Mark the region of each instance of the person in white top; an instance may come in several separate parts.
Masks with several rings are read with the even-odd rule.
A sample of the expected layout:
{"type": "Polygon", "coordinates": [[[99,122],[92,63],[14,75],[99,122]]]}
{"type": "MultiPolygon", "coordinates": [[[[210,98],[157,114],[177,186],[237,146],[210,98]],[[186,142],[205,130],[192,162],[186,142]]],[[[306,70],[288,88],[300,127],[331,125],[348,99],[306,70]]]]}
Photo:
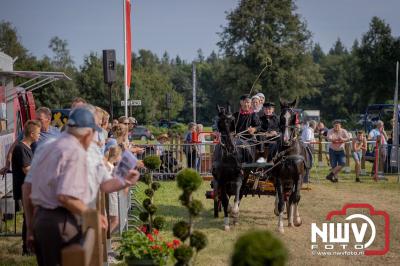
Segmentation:
{"type": "Polygon", "coordinates": [[[203,144],[199,144],[198,149],[199,147],[199,157],[197,160],[197,169],[200,170],[201,170],[202,159],[204,162],[205,151],[206,153],[205,148],[206,148],[204,144],[206,140],[205,141],[205,137],[204,128],[202,124],[197,124],[198,140],[198,141],[203,144]]]}
{"type": "Polygon", "coordinates": [[[311,121],[306,122],[305,126],[303,129],[301,136],[302,141],[307,143],[315,141],[314,132],[314,131],[316,127],[316,122],[313,120],[309,120],[311,121]]]}
{"type": "MultiPolygon", "coordinates": [[[[114,167],[121,159],[121,149],[115,140],[111,139],[106,145],[105,149],[104,160],[106,168],[110,174],[112,174],[114,167]]],[[[112,233],[117,227],[119,223],[118,218],[119,215],[118,210],[118,192],[113,192],[108,194],[109,198],[109,211],[108,211],[110,222],[110,232],[112,233]]]]}
{"type": "MultiPolygon", "coordinates": [[[[376,128],[370,131],[368,135],[368,139],[371,140],[375,141],[380,144],[378,153],[379,155],[378,177],[383,177],[383,172],[384,166],[387,156],[387,141],[388,137],[386,132],[384,128],[384,124],[383,121],[379,120],[376,123],[376,128]]],[[[372,147],[375,154],[375,147],[377,146],[373,142],[372,147]]]]}
{"type": "MultiPolygon", "coordinates": [[[[313,149],[313,144],[310,143],[315,141],[314,132],[314,131],[316,127],[316,121],[312,120],[309,121],[308,121],[303,129],[301,137],[302,140],[305,144],[311,151],[312,153],[313,149]]],[[[307,183],[309,182],[309,170],[304,177],[303,183],[307,183]]],[[[313,162],[312,161],[312,156],[311,159],[311,166],[313,162]]]]}

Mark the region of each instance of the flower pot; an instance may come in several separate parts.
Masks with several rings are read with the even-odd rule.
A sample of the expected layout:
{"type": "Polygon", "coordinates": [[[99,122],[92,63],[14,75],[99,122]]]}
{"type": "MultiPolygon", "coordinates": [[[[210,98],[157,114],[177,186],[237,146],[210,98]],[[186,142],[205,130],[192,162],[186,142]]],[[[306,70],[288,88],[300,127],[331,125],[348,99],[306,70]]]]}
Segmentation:
{"type": "Polygon", "coordinates": [[[124,259],[128,266],[158,266],[158,264],[152,259],[140,259],[133,257],[128,257],[124,259]]]}
{"type": "MultiPolygon", "coordinates": [[[[140,259],[133,257],[126,257],[125,260],[126,264],[130,266],[159,266],[160,264],[158,263],[153,259],[145,258],[147,259],[140,259]]],[[[168,260],[168,256],[165,256],[160,260],[161,265],[166,265],[166,264],[168,260]]]]}

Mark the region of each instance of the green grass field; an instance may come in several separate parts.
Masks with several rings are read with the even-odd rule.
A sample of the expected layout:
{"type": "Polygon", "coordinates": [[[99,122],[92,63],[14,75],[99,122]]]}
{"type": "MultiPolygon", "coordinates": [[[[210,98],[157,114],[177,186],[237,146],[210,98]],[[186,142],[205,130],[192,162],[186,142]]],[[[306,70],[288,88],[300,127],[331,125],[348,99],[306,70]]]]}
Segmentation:
{"type": "MultiPolygon", "coordinates": [[[[209,243],[206,249],[200,252],[194,265],[208,266],[213,265],[229,265],[231,253],[236,240],[240,235],[249,230],[256,229],[270,230],[284,242],[289,252],[289,260],[288,265],[397,265],[400,258],[400,219],[399,213],[400,199],[400,185],[397,181],[397,176],[389,176],[389,180],[376,182],[369,176],[362,177],[362,183],[354,183],[354,173],[344,173],[340,175],[339,183],[333,184],[323,178],[328,172],[328,167],[313,168],[311,175],[312,184],[307,185],[311,190],[303,190],[300,205],[300,213],[303,220],[302,226],[297,228],[288,228],[285,220],[285,232],[282,236],[276,232],[277,219],[273,213],[274,198],[267,196],[256,197],[249,196],[243,199],[240,208],[240,223],[228,232],[224,232],[222,214],[216,219],[212,216],[213,201],[205,199],[205,192],[210,189],[209,181],[204,181],[200,189],[195,193],[195,197],[203,202],[205,208],[198,220],[196,220],[195,227],[207,234],[209,243]],[[318,256],[313,256],[309,248],[310,244],[310,223],[315,222],[323,222],[329,211],[340,209],[346,203],[368,203],[373,205],[376,209],[388,212],[391,224],[390,231],[391,244],[389,253],[384,256],[373,256],[369,257],[363,256],[356,257],[344,256],[340,257],[318,256]]],[[[180,193],[174,181],[162,182],[162,186],[155,196],[155,200],[158,207],[158,213],[167,219],[166,229],[162,233],[165,238],[173,238],[171,231],[173,223],[187,216],[186,209],[180,205],[178,198],[180,193]]],[[[35,265],[34,257],[21,257],[21,241],[17,238],[1,237],[0,242],[0,265],[35,265]]],[[[140,183],[138,197],[143,198],[144,185],[140,183]]],[[[368,170],[371,164],[367,164],[368,170]]]]}
{"type": "MultiPolygon", "coordinates": [[[[397,226],[400,221],[398,215],[398,206],[400,206],[400,186],[397,182],[397,177],[389,177],[389,181],[381,181],[377,183],[370,178],[364,177],[362,183],[354,183],[354,174],[342,174],[339,183],[333,184],[325,180],[323,175],[327,173],[327,168],[319,169],[318,176],[315,170],[312,184],[308,185],[311,190],[303,190],[300,210],[303,220],[303,225],[298,228],[287,228],[287,222],[285,226],[286,233],[282,235],[276,234],[281,238],[288,248],[290,255],[289,265],[354,265],[375,265],[379,262],[383,262],[387,265],[395,265],[400,257],[400,231],[397,226]],[[324,220],[326,215],[329,211],[339,209],[346,203],[369,203],[378,209],[385,210],[391,215],[392,228],[392,250],[384,257],[359,258],[343,257],[328,259],[324,257],[312,256],[310,250],[306,249],[310,243],[310,223],[324,220]]],[[[229,265],[229,259],[236,239],[245,232],[254,228],[269,230],[276,232],[277,219],[273,213],[274,198],[266,196],[244,198],[241,205],[240,224],[232,228],[230,232],[223,231],[223,222],[222,213],[218,219],[213,218],[213,201],[205,199],[205,192],[210,189],[209,182],[205,181],[195,197],[202,200],[205,210],[196,222],[196,227],[206,233],[209,239],[209,245],[205,250],[201,251],[195,265],[229,265]]],[[[187,215],[185,210],[176,199],[179,195],[175,182],[164,182],[162,188],[156,195],[156,199],[160,212],[167,220],[167,231],[166,235],[172,237],[170,231],[174,223],[187,215]]]]}

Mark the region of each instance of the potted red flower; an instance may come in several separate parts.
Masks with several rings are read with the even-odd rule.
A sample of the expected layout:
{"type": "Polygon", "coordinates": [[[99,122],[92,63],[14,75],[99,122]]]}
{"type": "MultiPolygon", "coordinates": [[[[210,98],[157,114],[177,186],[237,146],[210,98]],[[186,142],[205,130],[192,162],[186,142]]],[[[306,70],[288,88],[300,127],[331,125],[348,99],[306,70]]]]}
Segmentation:
{"type": "Polygon", "coordinates": [[[166,265],[168,260],[173,254],[174,250],[180,246],[180,241],[176,239],[172,241],[164,241],[160,235],[158,230],[153,228],[152,232],[148,230],[148,226],[142,226],[139,231],[128,231],[123,233],[122,238],[121,245],[119,248],[120,254],[124,257],[125,261],[128,265],[139,266],[151,266],[166,265]]]}

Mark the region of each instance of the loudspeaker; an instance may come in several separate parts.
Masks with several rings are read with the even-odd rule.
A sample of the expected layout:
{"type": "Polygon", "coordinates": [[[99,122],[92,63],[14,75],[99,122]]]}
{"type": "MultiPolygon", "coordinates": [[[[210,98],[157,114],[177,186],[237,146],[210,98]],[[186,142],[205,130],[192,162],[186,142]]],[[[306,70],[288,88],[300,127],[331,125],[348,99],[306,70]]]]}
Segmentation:
{"type": "Polygon", "coordinates": [[[108,84],[113,84],[116,80],[116,55],[115,50],[103,50],[103,66],[104,82],[108,84]]]}

